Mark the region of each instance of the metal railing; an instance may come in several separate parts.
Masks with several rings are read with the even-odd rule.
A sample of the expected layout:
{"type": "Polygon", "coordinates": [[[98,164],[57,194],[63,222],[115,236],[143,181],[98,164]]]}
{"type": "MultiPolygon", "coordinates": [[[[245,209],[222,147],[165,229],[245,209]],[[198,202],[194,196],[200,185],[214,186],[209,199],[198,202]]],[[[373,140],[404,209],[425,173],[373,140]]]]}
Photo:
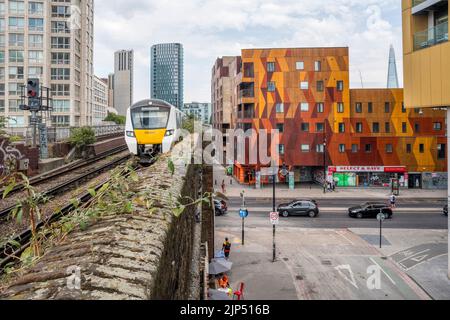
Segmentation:
{"type": "Polygon", "coordinates": [[[427,0],[413,0],[413,7],[414,7],[426,1],[427,0]]]}
{"type": "MultiPolygon", "coordinates": [[[[71,132],[78,127],[48,127],[48,142],[51,143],[59,142],[67,140],[71,136],[71,132]]],[[[124,133],[125,127],[124,125],[105,125],[101,126],[94,126],[90,127],[94,130],[96,138],[98,137],[115,134],[124,133]]],[[[31,145],[33,139],[32,132],[33,132],[31,127],[10,127],[4,129],[9,135],[22,137],[27,145],[31,145]]]]}
{"type": "Polygon", "coordinates": [[[254,98],[254,90],[253,88],[251,89],[243,89],[239,91],[239,98],[254,98]]]}
{"type": "Polygon", "coordinates": [[[414,34],[414,50],[417,50],[429,47],[444,42],[448,41],[448,22],[447,22],[436,25],[435,27],[422,31],[418,32],[414,34]]]}

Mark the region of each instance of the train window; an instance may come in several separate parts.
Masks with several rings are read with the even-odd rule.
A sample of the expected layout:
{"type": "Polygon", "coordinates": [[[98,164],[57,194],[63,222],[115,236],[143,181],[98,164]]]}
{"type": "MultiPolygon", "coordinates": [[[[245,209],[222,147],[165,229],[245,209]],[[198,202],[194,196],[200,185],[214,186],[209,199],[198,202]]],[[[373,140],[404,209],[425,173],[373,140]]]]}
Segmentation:
{"type": "Polygon", "coordinates": [[[132,111],[132,120],[134,129],[161,129],[166,127],[167,125],[169,114],[169,110],[156,110],[136,109],[132,111]]]}

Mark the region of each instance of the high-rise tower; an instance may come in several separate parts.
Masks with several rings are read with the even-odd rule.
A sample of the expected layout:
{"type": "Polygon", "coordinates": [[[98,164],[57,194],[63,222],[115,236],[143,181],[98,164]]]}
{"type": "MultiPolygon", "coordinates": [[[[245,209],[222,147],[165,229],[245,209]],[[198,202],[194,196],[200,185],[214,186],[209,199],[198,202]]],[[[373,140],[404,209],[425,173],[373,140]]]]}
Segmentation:
{"type": "Polygon", "coordinates": [[[399,88],[398,74],[397,71],[396,60],[394,47],[391,44],[390,49],[389,56],[388,77],[387,84],[387,88],[399,88]]]}

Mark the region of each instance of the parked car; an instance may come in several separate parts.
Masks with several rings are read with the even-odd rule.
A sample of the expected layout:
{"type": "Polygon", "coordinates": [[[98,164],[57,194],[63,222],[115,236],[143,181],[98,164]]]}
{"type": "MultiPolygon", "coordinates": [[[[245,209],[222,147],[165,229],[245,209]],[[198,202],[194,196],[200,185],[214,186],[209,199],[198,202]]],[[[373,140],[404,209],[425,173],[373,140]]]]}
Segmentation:
{"type": "Polygon", "coordinates": [[[313,200],[297,200],[287,204],[280,204],[277,209],[278,213],[283,217],[296,216],[308,216],[313,218],[318,216],[319,210],[317,203],[313,200]]]}
{"type": "Polygon", "coordinates": [[[448,216],[448,204],[446,204],[443,209],[443,214],[446,216],[448,216]]]}
{"type": "Polygon", "coordinates": [[[221,200],[214,200],[215,215],[218,216],[225,215],[227,212],[227,205],[225,201],[221,200]]]}
{"type": "Polygon", "coordinates": [[[377,215],[381,212],[385,215],[387,219],[391,219],[393,215],[393,211],[387,204],[383,203],[376,203],[368,202],[361,205],[349,208],[348,212],[350,217],[359,219],[366,218],[377,218],[377,215]]]}

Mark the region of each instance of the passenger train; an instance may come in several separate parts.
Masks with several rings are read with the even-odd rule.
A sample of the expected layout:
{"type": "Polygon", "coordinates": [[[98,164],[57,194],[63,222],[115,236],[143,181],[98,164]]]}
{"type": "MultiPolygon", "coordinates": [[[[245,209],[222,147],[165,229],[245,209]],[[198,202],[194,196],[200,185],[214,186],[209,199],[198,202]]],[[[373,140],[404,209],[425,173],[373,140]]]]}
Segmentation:
{"type": "Polygon", "coordinates": [[[180,140],[183,123],[186,118],[185,114],[172,105],[162,100],[154,99],[147,99],[134,104],[127,109],[125,132],[125,138],[129,151],[140,158],[141,162],[145,162],[156,154],[169,152],[172,148],[174,144],[180,140]]]}

